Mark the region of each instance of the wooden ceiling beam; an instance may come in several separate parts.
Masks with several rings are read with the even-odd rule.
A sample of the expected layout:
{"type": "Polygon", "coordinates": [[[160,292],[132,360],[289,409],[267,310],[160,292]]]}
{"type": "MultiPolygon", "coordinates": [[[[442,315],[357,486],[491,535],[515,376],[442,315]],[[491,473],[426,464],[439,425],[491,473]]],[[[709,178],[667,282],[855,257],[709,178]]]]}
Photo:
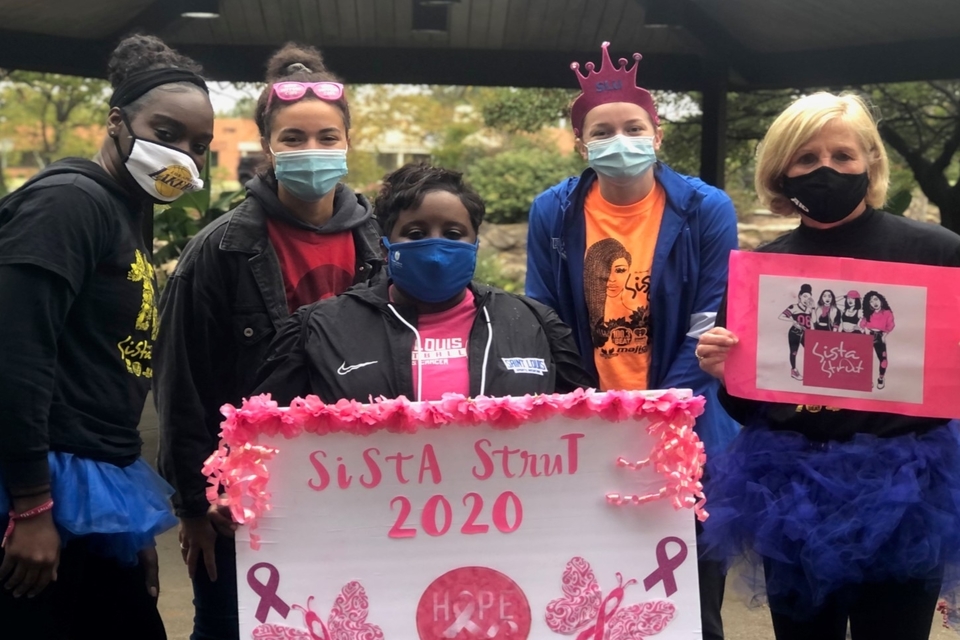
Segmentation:
{"type": "Polygon", "coordinates": [[[156,35],[163,35],[165,29],[181,19],[182,3],[178,0],[156,0],[143,9],[112,34],[112,39],[118,41],[128,34],[140,31],[156,35]]]}
{"type": "Polygon", "coordinates": [[[666,24],[683,28],[703,47],[705,55],[715,59],[707,61],[706,68],[726,67],[730,73],[730,81],[734,84],[750,84],[753,67],[752,61],[756,54],[750,51],[732,36],[716,21],[691,0],[635,0],[644,10],[644,17],[652,16],[666,20],[666,24]]]}
{"type": "Polygon", "coordinates": [[[109,55],[115,43],[104,40],[98,41],[20,32],[0,30],[0,68],[77,75],[89,77],[105,77],[109,55]]]}
{"type": "MultiPolygon", "coordinates": [[[[576,88],[575,77],[569,72],[569,61],[594,59],[596,51],[518,51],[430,48],[408,49],[360,47],[324,47],[324,55],[330,68],[352,83],[400,83],[471,84],[481,86],[558,87],[576,88]]],[[[730,80],[729,89],[735,91],[765,88],[798,88],[960,78],[960,37],[826,50],[757,55],[748,83],[730,80]]],[[[0,30],[0,68],[19,69],[104,78],[109,55],[116,43],[114,39],[90,40],[0,30]]],[[[261,81],[263,65],[276,47],[261,45],[206,45],[173,43],[180,51],[197,59],[215,80],[261,81]]],[[[705,74],[702,58],[692,55],[650,53],[644,56],[644,84],[652,89],[695,90],[702,88],[705,74]]]]}
{"type": "Polygon", "coordinates": [[[953,79],[960,78],[960,37],[899,42],[888,44],[847,47],[833,49],[758,55],[754,73],[750,88],[800,88],[829,86],[836,87],[874,83],[883,83],[953,79]]]}

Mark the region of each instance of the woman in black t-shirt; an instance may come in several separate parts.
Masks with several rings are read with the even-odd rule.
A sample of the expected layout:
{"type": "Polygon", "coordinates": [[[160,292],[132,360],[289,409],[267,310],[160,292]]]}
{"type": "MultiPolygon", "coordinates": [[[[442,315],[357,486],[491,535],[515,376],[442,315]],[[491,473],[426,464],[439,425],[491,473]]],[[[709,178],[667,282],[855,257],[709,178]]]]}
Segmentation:
{"type": "Polygon", "coordinates": [[[855,290],[850,290],[843,299],[841,316],[840,317],[840,331],[850,333],[864,333],[859,324],[863,317],[859,292],[855,290]]]}
{"type": "Polygon", "coordinates": [[[108,74],[114,88],[101,150],[93,161],[76,158],[55,162],[0,202],[0,307],[5,315],[0,340],[0,515],[0,530],[5,530],[0,568],[0,622],[3,638],[56,638],[161,639],[166,637],[156,606],[159,589],[154,536],[177,524],[168,503],[172,490],[140,457],[139,420],[153,375],[150,352],[157,333],[156,284],[142,228],[152,220],[152,207],[202,187],[199,176],[213,132],[213,110],[198,66],[151,36],[133,36],[121,42],[110,58],[108,74]]]}
{"type": "MultiPolygon", "coordinates": [[[[703,538],[713,556],[728,560],[744,555],[760,568],[777,640],[844,640],[848,622],[855,640],[927,640],[938,595],[951,596],[960,583],[960,437],[956,422],[935,418],[756,401],[733,397],[722,388],[719,398],[727,412],[745,427],[727,452],[708,462],[710,511],[703,538]]],[[[956,267],[960,266],[960,237],[942,228],[877,211],[885,200],[889,171],[885,149],[866,103],[854,96],[818,93],[799,99],[774,121],[758,153],[756,184],[762,200],[778,213],[800,213],[800,227],[757,250],[762,252],[838,257],[956,267]]],[[[717,326],[700,337],[697,353],[703,369],[723,381],[726,358],[738,338],[722,327],[722,313],[717,326]]],[[[854,323],[859,295],[853,290],[845,296],[842,329],[867,328],[861,319],[854,323]]],[[[892,311],[877,301],[871,328],[882,333],[893,329],[892,311]]],[[[884,386],[885,346],[882,353],[878,390],[884,386]]],[[[873,292],[864,296],[864,308],[876,296],[873,292]]]]}

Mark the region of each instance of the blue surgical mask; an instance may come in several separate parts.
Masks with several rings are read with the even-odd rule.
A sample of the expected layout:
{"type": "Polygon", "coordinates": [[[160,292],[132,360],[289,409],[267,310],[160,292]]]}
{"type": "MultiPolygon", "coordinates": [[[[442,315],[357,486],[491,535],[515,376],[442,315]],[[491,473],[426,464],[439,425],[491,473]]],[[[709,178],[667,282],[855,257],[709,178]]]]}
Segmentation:
{"type": "Polygon", "coordinates": [[[585,144],[588,154],[588,163],[598,174],[613,179],[636,178],[650,169],[656,163],[656,152],[654,146],[654,137],[646,136],[641,137],[617,135],[610,138],[589,142],[585,144]]]}
{"type": "Polygon", "coordinates": [[[387,251],[387,270],[394,284],[409,296],[426,303],[440,303],[451,299],[464,290],[472,279],[475,271],[479,240],[474,244],[445,238],[432,238],[391,244],[384,236],[382,242],[387,251]]]}
{"type": "Polygon", "coordinates": [[[346,149],[314,149],[274,152],[270,149],[275,159],[275,172],[278,180],[288,192],[301,201],[314,202],[321,199],[334,188],[341,178],[347,174],[346,149]]]}

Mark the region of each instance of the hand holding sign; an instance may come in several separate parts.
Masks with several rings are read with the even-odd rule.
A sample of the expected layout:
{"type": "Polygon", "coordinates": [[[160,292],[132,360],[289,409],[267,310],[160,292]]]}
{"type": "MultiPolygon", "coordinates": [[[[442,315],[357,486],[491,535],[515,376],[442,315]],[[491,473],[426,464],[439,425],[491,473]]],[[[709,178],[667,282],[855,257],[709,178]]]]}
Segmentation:
{"type": "Polygon", "coordinates": [[[732,348],[740,341],[735,334],[722,327],[715,327],[700,335],[695,352],[702,370],[724,383],[724,377],[725,363],[732,348]]]}

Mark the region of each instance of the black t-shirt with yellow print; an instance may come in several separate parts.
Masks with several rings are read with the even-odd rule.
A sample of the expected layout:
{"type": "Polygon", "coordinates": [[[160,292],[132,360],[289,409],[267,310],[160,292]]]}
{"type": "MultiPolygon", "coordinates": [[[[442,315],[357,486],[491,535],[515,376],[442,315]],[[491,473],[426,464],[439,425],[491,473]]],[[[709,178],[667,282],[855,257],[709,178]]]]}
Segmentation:
{"type": "Polygon", "coordinates": [[[140,203],[130,199],[100,166],[87,160],[72,159],[55,163],[19,190],[0,202],[0,313],[4,323],[0,343],[0,469],[8,487],[45,482],[47,450],[59,451],[125,466],[141,455],[138,425],[152,376],[151,349],[157,334],[157,292],[154,271],[141,235],[140,203]]]}

